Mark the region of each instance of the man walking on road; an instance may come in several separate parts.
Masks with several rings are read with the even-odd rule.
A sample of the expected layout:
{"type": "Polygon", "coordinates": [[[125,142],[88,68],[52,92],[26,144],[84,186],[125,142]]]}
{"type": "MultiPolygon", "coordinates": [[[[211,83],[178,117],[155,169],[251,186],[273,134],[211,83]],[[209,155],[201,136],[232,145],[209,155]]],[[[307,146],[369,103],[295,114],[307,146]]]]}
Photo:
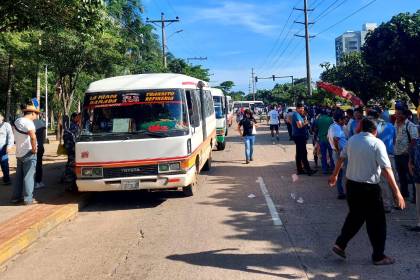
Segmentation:
{"type": "Polygon", "coordinates": [[[377,132],[377,128],[374,121],[364,118],[361,122],[361,128],[362,132],[352,137],[348,142],[346,147],[342,152],[334,171],[329,180],[330,186],[334,186],[337,181],[338,174],[346,158],[348,162],[346,175],[347,179],[347,200],[349,207],[349,211],[341,232],[333,248],[333,252],[343,258],[346,258],[345,250],[348,243],[366,222],[367,232],[373,249],[372,260],[375,265],[387,265],[392,264],[396,261],[384,254],[386,238],[386,223],[384,207],[381,194],[381,189],[379,185],[380,175],[385,176],[394,195],[396,205],[401,209],[405,209],[405,202],[400,192],[396,183],[385,145],[380,139],[376,138],[377,132]]]}
{"type": "Polygon", "coordinates": [[[0,162],[1,168],[3,175],[3,182],[6,186],[10,184],[9,165],[9,158],[8,156],[14,144],[14,137],[11,125],[8,123],[4,121],[4,117],[0,112],[0,162]]]}
{"type": "Polygon", "coordinates": [[[275,144],[274,137],[274,130],[276,133],[276,139],[278,143],[280,141],[279,134],[279,120],[280,116],[276,108],[270,106],[270,111],[268,112],[268,116],[271,134],[273,146],[275,144]]]}
{"type": "Polygon", "coordinates": [[[36,167],[37,155],[37,146],[34,121],[38,116],[40,112],[34,105],[27,105],[25,109],[23,109],[24,115],[23,117],[17,119],[14,124],[15,133],[17,166],[16,173],[16,179],[15,181],[12,199],[12,203],[18,204],[23,202],[25,205],[36,204],[39,202],[33,199],[34,182],[34,178],[36,167]]]}
{"type": "Polygon", "coordinates": [[[292,131],[293,139],[295,143],[296,147],[296,158],[295,156],[297,171],[298,174],[307,174],[309,177],[317,171],[311,169],[307,157],[307,151],[306,144],[307,146],[308,128],[309,124],[307,120],[303,118],[305,110],[303,104],[298,104],[296,110],[292,116],[292,131]]]}
{"type": "Polygon", "coordinates": [[[253,161],[253,148],[255,141],[256,123],[257,123],[251,111],[252,110],[246,109],[244,115],[243,119],[240,121],[237,128],[239,133],[243,139],[245,144],[245,150],[246,164],[247,164],[251,161],[253,161]],[[241,128],[242,126],[243,131],[242,133],[241,128]]]}

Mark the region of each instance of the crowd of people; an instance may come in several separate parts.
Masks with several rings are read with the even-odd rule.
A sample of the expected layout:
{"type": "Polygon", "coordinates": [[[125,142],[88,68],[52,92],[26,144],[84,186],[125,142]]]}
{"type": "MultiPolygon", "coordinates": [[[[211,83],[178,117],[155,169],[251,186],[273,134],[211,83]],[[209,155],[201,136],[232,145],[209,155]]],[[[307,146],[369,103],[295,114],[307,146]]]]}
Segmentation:
{"type": "MultiPolygon", "coordinates": [[[[386,222],[385,215],[395,210],[403,210],[408,200],[416,205],[416,225],[406,227],[411,231],[420,232],[420,161],[420,146],[419,127],[409,107],[402,103],[396,103],[394,115],[390,115],[389,110],[376,106],[361,107],[344,110],[338,107],[318,106],[307,107],[297,103],[296,110],[286,109],[282,106],[272,105],[267,107],[267,124],[270,126],[272,144],[279,140],[279,127],[283,116],[289,135],[289,140],[294,141],[296,148],[295,164],[297,174],[313,175],[317,170],[319,157],[323,176],[327,174],[330,186],[336,186],[338,200],[348,199],[349,211],[347,217],[333,248],[333,252],[346,259],[345,249],[348,243],[365,223],[373,249],[372,260],[375,265],[386,265],[394,263],[394,259],[384,254],[386,237],[386,222]],[[312,168],[308,160],[307,143],[311,140],[314,147],[314,158],[316,169],[312,168]]],[[[244,137],[246,149],[246,164],[252,159],[253,145],[255,141],[255,133],[256,121],[251,110],[245,110],[243,116],[238,123],[238,131],[244,137]]]]}

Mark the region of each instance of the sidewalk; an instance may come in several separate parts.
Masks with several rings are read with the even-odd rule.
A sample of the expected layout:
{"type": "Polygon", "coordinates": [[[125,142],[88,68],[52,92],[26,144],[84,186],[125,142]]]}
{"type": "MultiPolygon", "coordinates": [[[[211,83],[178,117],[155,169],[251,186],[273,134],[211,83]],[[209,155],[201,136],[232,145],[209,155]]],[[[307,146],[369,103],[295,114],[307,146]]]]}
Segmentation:
{"type": "MultiPolygon", "coordinates": [[[[12,185],[7,185],[0,184],[0,265],[30,245],[43,235],[61,223],[75,216],[79,208],[83,206],[87,198],[87,195],[76,195],[65,192],[64,185],[60,183],[60,178],[64,170],[66,160],[66,156],[57,156],[56,151],[57,151],[58,141],[51,140],[50,143],[45,145],[45,153],[43,159],[43,181],[47,187],[34,191],[34,197],[41,203],[37,205],[23,206],[25,205],[16,206],[10,203],[12,192],[16,168],[16,160],[14,150],[10,156],[9,161],[12,181],[12,185]]],[[[0,176],[4,175],[0,171],[0,176]]]]}

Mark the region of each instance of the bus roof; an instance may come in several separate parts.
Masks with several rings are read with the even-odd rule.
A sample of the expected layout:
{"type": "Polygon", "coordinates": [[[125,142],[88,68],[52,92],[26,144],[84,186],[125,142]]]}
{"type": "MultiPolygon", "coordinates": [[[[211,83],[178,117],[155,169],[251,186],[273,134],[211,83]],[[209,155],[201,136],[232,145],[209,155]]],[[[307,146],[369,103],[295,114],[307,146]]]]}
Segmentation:
{"type": "MultiPolygon", "coordinates": [[[[201,80],[188,76],[180,74],[166,73],[156,73],[154,74],[149,74],[127,75],[108,78],[97,81],[91,83],[86,91],[87,93],[98,92],[121,91],[133,90],[152,89],[188,88],[197,88],[197,83],[201,81],[201,80]]],[[[205,87],[209,85],[204,81],[205,87]]]]}
{"type": "Polygon", "coordinates": [[[223,90],[221,90],[217,88],[210,88],[211,94],[213,96],[221,96],[223,97],[224,95],[222,91],[223,90]]]}

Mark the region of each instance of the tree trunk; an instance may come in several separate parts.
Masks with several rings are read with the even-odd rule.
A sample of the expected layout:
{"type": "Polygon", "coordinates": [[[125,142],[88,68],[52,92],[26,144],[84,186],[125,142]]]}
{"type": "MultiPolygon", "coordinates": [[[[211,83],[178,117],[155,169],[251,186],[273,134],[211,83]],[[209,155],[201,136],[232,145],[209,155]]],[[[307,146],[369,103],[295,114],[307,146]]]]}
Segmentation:
{"type": "Polygon", "coordinates": [[[13,66],[14,59],[12,55],[9,55],[8,68],[7,85],[6,104],[6,120],[9,121],[11,117],[11,98],[13,86],[14,70],[14,64],[13,66]]]}

